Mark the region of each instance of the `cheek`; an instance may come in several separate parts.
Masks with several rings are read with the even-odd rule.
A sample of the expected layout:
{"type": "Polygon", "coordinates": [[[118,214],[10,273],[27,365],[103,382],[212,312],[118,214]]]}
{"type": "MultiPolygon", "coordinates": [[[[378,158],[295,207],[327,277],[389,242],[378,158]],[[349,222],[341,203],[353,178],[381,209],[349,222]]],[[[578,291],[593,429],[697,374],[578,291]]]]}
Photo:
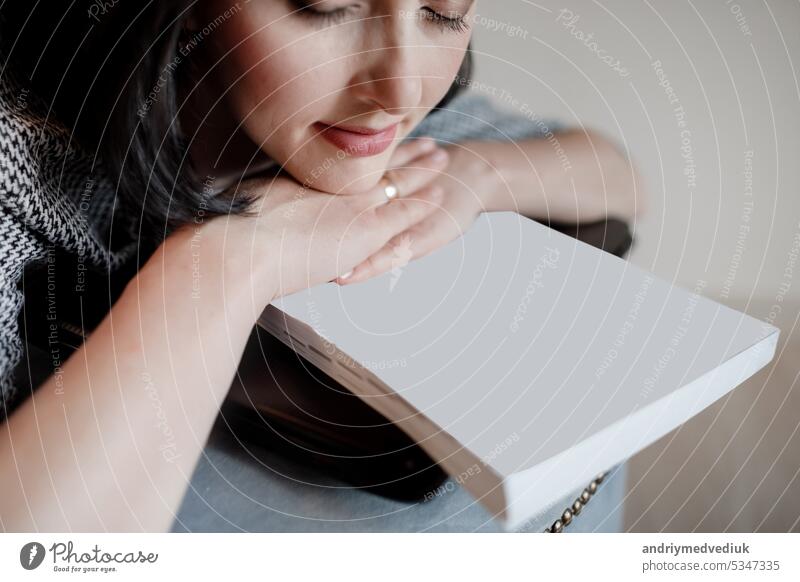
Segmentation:
{"type": "Polygon", "coordinates": [[[345,73],[336,71],[337,63],[325,63],[330,57],[319,44],[311,41],[298,41],[301,32],[287,26],[275,26],[260,30],[243,18],[227,27],[224,43],[234,48],[224,59],[223,81],[229,89],[226,100],[237,119],[242,120],[245,131],[252,140],[263,147],[268,154],[276,153],[276,149],[289,145],[289,133],[307,126],[321,118],[326,95],[333,95],[340,88],[336,80],[345,73]]]}
{"type": "Polygon", "coordinates": [[[419,63],[419,69],[424,80],[423,83],[425,88],[424,93],[427,101],[426,106],[433,108],[451,87],[465,56],[465,49],[457,46],[432,50],[426,59],[419,63]]]}
{"type": "Polygon", "coordinates": [[[312,101],[324,95],[326,89],[319,75],[304,74],[298,77],[298,70],[306,64],[304,56],[284,54],[279,58],[274,58],[259,64],[249,70],[237,85],[232,99],[237,119],[243,120],[244,129],[252,140],[268,150],[277,143],[286,145],[289,133],[304,125],[309,116],[313,114],[316,106],[312,101]]]}

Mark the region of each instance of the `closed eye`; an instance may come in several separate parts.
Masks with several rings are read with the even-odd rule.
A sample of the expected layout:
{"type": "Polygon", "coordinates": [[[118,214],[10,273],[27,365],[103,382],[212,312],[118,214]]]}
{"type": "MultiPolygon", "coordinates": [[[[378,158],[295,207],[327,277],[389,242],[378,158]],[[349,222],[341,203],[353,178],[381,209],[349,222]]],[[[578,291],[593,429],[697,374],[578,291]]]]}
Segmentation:
{"type": "MultiPolygon", "coordinates": [[[[351,12],[357,11],[358,5],[346,6],[327,11],[322,11],[315,8],[305,0],[289,0],[290,4],[294,6],[296,15],[308,18],[323,26],[339,23],[347,18],[351,12]]],[[[432,23],[442,29],[462,33],[466,32],[470,27],[464,15],[446,16],[429,7],[421,7],[422,19],[432,23]]]]}
{"type": "Polygon", "coordinates": [[[289,0],[290,4],[294,6],[295,10],[294,14],[313,20],[325,26],[343,21],[351,12],[358,8],[353,6],[347,6],[327,11],[322,11],[317,9],[311,4],[303,0],[289,0]]]}
{"type": "Polygon", "coordinates": [[[471,27],[467,24],[465,15],[455,15],[451,17],[445,16],[428,7],[423,7],[422,10],[427,19],[432,21],[444,29],[448,29],[460,33],[466,32],[471,27]]]}

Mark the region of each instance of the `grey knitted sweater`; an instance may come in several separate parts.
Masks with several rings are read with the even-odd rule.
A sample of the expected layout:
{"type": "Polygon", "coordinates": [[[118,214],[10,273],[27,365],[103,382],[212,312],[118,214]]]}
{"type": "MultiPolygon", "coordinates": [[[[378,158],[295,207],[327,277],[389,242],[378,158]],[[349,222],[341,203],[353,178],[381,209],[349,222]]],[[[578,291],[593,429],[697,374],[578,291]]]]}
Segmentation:
{"type": "MultiPolygon", "coordinates": [[[[50,261],[56,250],[77,255],[88,268],[112,270],[124,263],[136,250],[136,225],[129,220],[120,239],[118,217],[113,217],[115,197],[114,181],[109,179],[99,158],[81,148],[73,139],[68,129],[48,115],[49,109],[14,71],[10,62],[0,53],[0,422],[27,394],[16,386],[14,378],[26,364],[22,357],[25,352],[18,322],[24,298],[19,284],[26,265],[50,261]],[[115,248],[109,244],[112,217],[115,221],[115,248]]],[[[431,136],[444,143],[455,143],[469,139],[506,140],[550,136],[555,127],[538,119],[498,108],[486,96],[470,91],[459,95],[444,109],[433,110],[408,137],[431,136]]]]}

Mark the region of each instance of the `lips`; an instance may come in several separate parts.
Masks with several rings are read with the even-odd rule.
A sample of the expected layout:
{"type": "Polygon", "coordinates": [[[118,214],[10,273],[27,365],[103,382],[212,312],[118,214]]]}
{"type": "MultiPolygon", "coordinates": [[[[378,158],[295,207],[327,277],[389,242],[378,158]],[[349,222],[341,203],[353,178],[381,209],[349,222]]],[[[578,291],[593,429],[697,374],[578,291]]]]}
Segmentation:
{"type": "Polygon", "coordinates": [[[346,126],[340,125],[334,126],[318,122],[313,125],[323,138],[348,154],[357,157],[366,157],[378,155],[386,150],[392,144],[397,132],[398,123],[384,129],[378,130],[362,127],[346,126]]]}

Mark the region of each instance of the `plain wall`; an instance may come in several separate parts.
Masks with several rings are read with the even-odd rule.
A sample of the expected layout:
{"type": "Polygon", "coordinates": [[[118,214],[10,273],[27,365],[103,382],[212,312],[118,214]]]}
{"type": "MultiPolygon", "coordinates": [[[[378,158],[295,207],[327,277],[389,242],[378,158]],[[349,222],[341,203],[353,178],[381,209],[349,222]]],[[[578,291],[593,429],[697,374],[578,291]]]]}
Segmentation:
{"type": "Polygon", "coordinates": [[[691,290],[703,281],[704,295],[779,326],[782,334],[773,363],[739,388],[631,459],[626,502],[626,528],[632,531],[800,531],[800,339],[796,329],[800,315],[800,5],[793,0],[688,2],[682,0],[530,2],[526,0],[478,1],[474,43],[477,63],[473,89],[488,92],[508,109],[529,110],[542,117],[601,130],[627,150],[644,177],[648,193],[647,212],[633,224],[636,243],[629,260],[691,290]]]}
{"type": "MultiPolygon", "coordinates": [[[[791,1],[729,3],[724,0],[693,3],[673,0],[634,2],[628,0],[545,2],[479,0],[473,31],[477,65],[473,89],[487,91],[511,110],[513,98],[541,116],[555,118],[568,124],[599,129],[626,148],[644,176],[648,195],[647,211],[635,225],[637,246],[631,256],[632,262],[692,289],[700,279],[707,283],[706,295],[716,299],[756,297],[763,300],[774,300],[792,249],[797,250],[800,234],[800,89],[795,68],[800,64],[800,5],[791,1]],[[752,170],[752,189],[745,183],[745,169],[752,170]],[[685,127],[679,127],[677,108],[682,107],[685,127]],[[673,92],[660,85],[666,79],[673,92]],[[694,185],[685,171],[694,172],[694,185]],[[616,61],[607,65],[600,57],[616,61]]],[[[800,298],[800,282],[793,285],[792,294],[800,298]]]]}

